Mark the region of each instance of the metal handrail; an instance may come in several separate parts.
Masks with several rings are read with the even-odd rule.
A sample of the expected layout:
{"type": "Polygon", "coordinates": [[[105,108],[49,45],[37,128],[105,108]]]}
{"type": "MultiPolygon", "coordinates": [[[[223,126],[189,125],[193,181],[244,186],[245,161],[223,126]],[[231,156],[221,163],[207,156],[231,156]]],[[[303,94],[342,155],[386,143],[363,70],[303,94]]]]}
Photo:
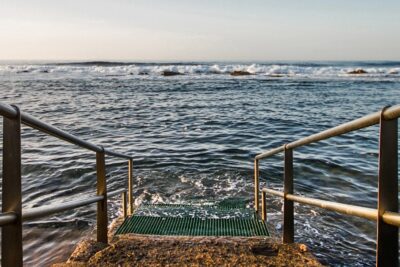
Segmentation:
{"type": "MultiPolygon", "coordinates": [[[[104,199],[104,196],[100,196],[96,195],[91,197],[73,201],[67,202],[60,204],[53,204],[32,208],[28,210],[23,210],[22,215],[22,220],[27,221],[43,217],[68,210],[70,210],[90,204],[98,202],[104,199]]],[[[14,222],[17,219],[15,213],[0,213],[0,226],[14,222]]],[[[121,189],[106,194],[109,196],[114,196],[120,194],[128,192],[126,189],[121,189]]]]}
{"type": "Polygon", "coordinates": [[[107,193],[108,196],[114,196],[124,193],[128,192],[127,191],[126,189],[121,189],[117,190],[110,192],[107,193]]]}
{"type": "MultiPolygon", "coordinates": [[[[300,203],[333,211],[348,215],[364,218],[369,220],[376,221],[378,217],[378,210],[376,209],[369,208],[341,203],[312,198],[291,194],[287,194],[286,197],[287,199],[295,202],[300,203]]],[[[394,212],[385,211],[383,215],[383,221],[391,225],[395,226],[400,227],[400,213],[394,212]]],[[[285,197],[283,192],[267,188],[263,188],[262,191],[264,193],[268,193],[282,198],[286,198],[285,197]]]]}
{"type": "Polygon", "coordinates": [[[121,194],[123,215],[125,217],[129,214],[133,214],[133,197],[132,193],[133,181],[133,160],[130,156],[109,150],[102,147],[83,140],[75,136],[37,119],[19,110],[18,106],[12,106],[0,103],[0,115],[4,118],[3,130],[3,179],[2,210],[0,214],[0,225],[2,229],[1,241],[1,266],[23,266],[22,233],[22,222],[35,219],[56,213],[77,208],[97,202],[97,242],[108,243],[108,228],[107,197],[121,194]],[[22,123],[30,127],[60,139],[87,149],[96,153],[97,195],[83,199],[71,201],[60,204],[53,204],[22,210],[21,183],[21,125],[22,123]],[[105,162],[105,155],[128,159],[128,190],[122,189],[107,193],[107,188],[105,162]],[[127,206],[127,191],[128,193],[128,209],[127,206]]]}
{"type": "Polygon", "coordinates": [[[8,224],[13,223],[17,218],[16,214],[11,212],[6,212],[8,213],[0,213],[0,226],[8,224]]]}
{"type": "MultiPolygon", "coordinates": [[[[333,137],[357,130],[371,126],[379,123],[381,114],[381,112],[379,111],[363,117],[331,128],[309,136],[302,138],[290,143],[286,144],[287,149],[292,149],[309,144],[313,143],[333,137]]],[[[389,120],[394,119],[400,117],[400,105],[396,106],[390,107],[384,110],[382,115],[385,120],[389,120]]],[[[255,159],[259,160],[273,155],[285,150],[285,144],[274,149],[258,154],[255,159]]]]}
{"type": "Polygon", "coordinates": [[[60,204],[47,205],[29,209],[30,210],[23,210],[22,213],[22,221],[28,221],[39,218],[47,216],[53,214],[68,210],[71,210],[80,207],[85,206],[89,204],[96,203],[103,200],[105,196],[99,195],[95,196],[92,196],[84,199],[67,202],[60,204]]]}
{"type": "Polygon", "coordinates": [[[278,147],[257,155],[254,160],[255,202],[255,209],[257,213],[259,209],[259,160],[276,154],[280,152],[284,152],[284,192],[265,188],[262,189],[262,203],[261,216],[262,220],[266,220],[266,193],[284,198],[284,212],[283,242],[288,243],[294,242],[294,214],[293,203],[296,202],[321,208],[345,214],[377,221],[377,253],[376,251],[377,266],[391,266],[396,262],[397,267],[399,254],[398,247],[398,233],[400,225],[400,213],[398,213],[398,132],[398,127],[397,120],[400,116],[400,105],[390,107],[385,107],[380,111],[326,130],[278,147]],[[293,149],[299,147],[374,125],[380,123],[379,156],[378,203],[377,209],[368,208],[301,196],[293,194],[293,149]]]}
{"type": "MultiPolygon", "coordinates": [[[[340,203],[318,199],[305,197],[292,194],[287,194],[286,197],[288,199],[300,203],[325,209],[339,212],[343,214],[351,215],[372,220],[376,220],[378,214],[376,209],[362,207],[340,203]]],[[[283,192],[267,188],[263,188],[261,192],[266,193],[284,198],[285,197],[283,192]]]]}
{"type": "MultiPolygon", "coordinates": [[[[20,111],[21,123],[31,127],[52,136],[95,152],[103,152],[103,147],[94,144],[83,140],[77,137],[58,128],[46,123],[41,121],[30,115],[20,111]]],[[[6,104],[0,103],[0,115],[9,118],[15,118],[18,113],[14,107],[6,104]]],[[[130,159],[133,157],[120,153],[116,152],[106,149],[104,149],[105,154],[121,158],[130,159]]]]}
{"type": "MultiPolygon", "coordinates": [[[[61,204],[52,204],[38,207],[27,210],[22,212],[22,220],[27,221],[35,219],[68,210],[70,210],[90,204],[98,202],[103,200],[104,196],[100,195],[97,195],[78,200],[66,202],[61,204]]],[[[108,197],[117,195],[122,193],[126,193],[127,189],[121,189],[106,194],[108,197]]]]}

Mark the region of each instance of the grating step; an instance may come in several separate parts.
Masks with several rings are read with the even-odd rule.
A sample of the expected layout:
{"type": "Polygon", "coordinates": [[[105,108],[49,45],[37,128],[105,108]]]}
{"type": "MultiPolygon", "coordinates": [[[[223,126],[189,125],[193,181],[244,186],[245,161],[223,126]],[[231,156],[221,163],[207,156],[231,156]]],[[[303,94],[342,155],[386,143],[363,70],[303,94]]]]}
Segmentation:
{"type": "Polygon", "coordinates": [[[269,236],[268,230],[265,223],[257,217],[252,209],[248,209],[232,205],[231,207],[221,206],[210,206],[208,205],[202,206],[162,204],[160,205],[143,205],[143,207],[139,207],[133,216],[127,218],[121,226],[117,230],[116,234],[123,234],[130,233],[154,235],[168,235],[191,236],[241,236],[245,237],[254,236],[269,236]],[[235,214],[226,218],[226,209],[231,209],[237,212],[238,210],[246,216],[235,214]],[[192,213],[192,216],[187,216],[186,211],[196,209],[196,213],[192,213]],[[150,216],[140,212],[144,207],[147,212],[150,210],[150,216]],[[209,215],[211,209],[213,218],[208,218],[203,215],[209,215]],[[182,214],[185,216],[177,216],[177,209],[182,214]],[[164,214],[159,211],[165,210],[164,214]],[[222,216],[215,218],[216,215],[222,216]],[[173,207],[173,212],[170,211],[173,207]]]}
{"type": "Polygon", "coordinates": [[[123,234],[130,233],[156,235],[169,235],[192,236],[268,236],[269,234],[266,225],[261,220],[253,219],[211,219],[189,218],[157,217],[145,216],[133,216],[127,218],[117,231],[116,234],[123,234]]]}
{"type": "Polygon", "coordinates": [[[135,215],[140,216],[163,217],[177,217],[181,218],[188,217],[205,219],[212,218],[216,219],[221,218],[219,219],[237,218],[246,219],[254,217],[254,212],[252,209],[235,206],[227,207],[228,206],[210,205],[193,205],[157,204],[143,204],[135,210],[135,215]]]}

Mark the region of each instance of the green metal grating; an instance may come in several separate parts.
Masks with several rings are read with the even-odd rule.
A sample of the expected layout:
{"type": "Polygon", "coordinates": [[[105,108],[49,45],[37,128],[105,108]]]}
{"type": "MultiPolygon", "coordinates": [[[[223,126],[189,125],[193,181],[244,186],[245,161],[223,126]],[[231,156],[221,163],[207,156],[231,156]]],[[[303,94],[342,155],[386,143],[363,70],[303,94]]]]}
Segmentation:
{"type": "Polygon", "coordinates": [[[162,203],[164,204],[142,204],[141,207],[157,207],[168,208],[187,207],[204,207],[208,208],[225,209],[245,209],[246,207],[244,204],[240,203],[228,203],[208,204],[199,205],[187,204],[166,204],[162,203]]]}
{"type": "Polygon", "coordinates": [[[268,236],[269,234],[266,225],[261,221],[257,219],[211,219],[189,218],[157,217],[145,216],[134,216],[127,218],[117,231],[116,234],[123,234],[130,233],[156,235],[169,235],[192,236],[268,236]]]}
{"type": "Polygon", "coordinates": [[[221,210],[230,209],[246,209],[246,201],[242,199],[238,198],[229,198],[231,199],[226,199],[213,204],[198,204],[194,203],[188,204],[182,204],[162,203],[154,204],[144,203],[140,206],[143,207],[161,207],[165,208],[172,207],[170,208],[183,207],[197,207],[210,208],[223,209],[221,210]]]}
{"type": "MultiPolygon", "coordinates": [[[[130,233],[156,235],[169,235],[192,236],[269,236],[268,230],[264,222],[257,217],[252,210],[245,209],[241,208],[241,210],[246,211],[247,214],[253,214],[252,216],[235,218],[236,217],[226,218],[206,218],[192,217],[163,216],[157,216],[135,215],[128,217],[118,229],[116,234],[123,234],[130,233]]],[[[170,209],[172,205],[147,205],[146,208],[153,207],[156,209],[170,209]]],[[[191,205],[178,205],[183,210],[188,209],[191,205]]],[[[221,213],[223,214],[227,206],[221,206],[221,213]]],[[[210,209],[210,206],[206,205],[204,209],[210,209]]],[[[215,205],[212,209],[216,209],[215,205]]]]}

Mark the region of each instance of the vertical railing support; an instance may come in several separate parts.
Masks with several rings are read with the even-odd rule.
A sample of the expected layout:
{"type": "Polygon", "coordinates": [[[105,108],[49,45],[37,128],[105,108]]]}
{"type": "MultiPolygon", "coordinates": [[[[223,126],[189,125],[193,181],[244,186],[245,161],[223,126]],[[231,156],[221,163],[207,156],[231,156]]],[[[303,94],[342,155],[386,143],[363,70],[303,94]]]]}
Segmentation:
{"type": "Polygon", "coordinates": [[[256,212],[258,212],[259,208],[259,161],[260,160],[256,159],[254,161],[254,197],[254,207],[256,212]]]}
{"type": "Polygon", "coordinates": [[[387,120],[384,119],[383,113],[385,109],[381,111],[380,124],[379,153],[379,166],[378,189],[378,209],[377,232],[376,266],[398,266],[399,249],[398,242],[398,227],[390,225],[384,222],[382,218],[383,213],[386,211],[398,212],[398,130],[397,119],[387,120]]]}
{"type": "Polygon", "coordinates": [[[283,238],[283,243],[294,243],[294,212],[293,201],[287,199],[286,196],[288,194],[293,194],[293,153],[292,149],[287,149],[285,144],[284,155],[284,207],[283,238]]]}
{"type": "Polygon", "coordinates": [[[17,116],[14,118],[10,118],[4,117],[3,122],[3,169],[2,192],[2,212],[13,212],[16,216],[16,221],[2,227],[1,234],[1,266],[14,266],[19,267],[23,265],[22,227],[22,223],[21,216],[22,212],[21,193],[21,119],[20,112],[18,107],[14,107],[17,111],[17,116]]]}
{"type": "Polygon", "coordinates": [[[127,201],[126,197],[127,199],[126,191],[125,191],[121,193],[121,197],[122,207],[123,217],[126,218],[127,216],[127,201]]]}
{"type": "Polygon", "coordinates": [[[97,203],[97,241],[108,244],[107,231],[108,222],[107,207],[107,191],[106,180],[105,157],[104,148],[102,152],[96,152],[96,157],[97,179],[97,195],[101,195],[105,198],[97,203]]]}
{"type": "Polygon", "coordinates": [[[263,221],[266,221],[267,217],[266,204],[266,194],[263,190],[262,192],[262,198],[261,196],[262,202],[262,210],[261,210],[262,212],[261,217],[263,221]]]}
{"type": "Polygon", "coordinates": [[[129,159],[128,162],[128,214],[131,215],[133,214],[133,201],[134,203],[133,194],[133,159],[129,159]]]}

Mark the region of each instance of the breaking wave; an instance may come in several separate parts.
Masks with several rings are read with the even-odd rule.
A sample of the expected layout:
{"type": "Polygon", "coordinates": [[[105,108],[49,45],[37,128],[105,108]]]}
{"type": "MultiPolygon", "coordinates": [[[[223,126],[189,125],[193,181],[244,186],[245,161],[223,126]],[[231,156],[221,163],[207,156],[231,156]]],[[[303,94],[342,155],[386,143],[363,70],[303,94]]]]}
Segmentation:
{"type": "Polygon", "coordinates": [[[4,64],[0,65],[0,76],[6,77],[13,74],[28,75],[37,74],[50,75],[57,75],[86,76],[93,77],[116,76],[126,77],[135,76],[163,76],[186,75],[194,76],[215,75],[229,75],[235,72],[241,72],[241,76],[245,76],[253,78],[258,77],[281,78],[304,78],[317,79],[322,78],[333,79],[337,78],[341,79],[354,78],[400,79],[400,62],[390,62],[342,63],[264,63],[251,64],[221,63],[137,63],[121,62],[93,61],[91,62],[77,62],[42,64],[4,64]]]}

